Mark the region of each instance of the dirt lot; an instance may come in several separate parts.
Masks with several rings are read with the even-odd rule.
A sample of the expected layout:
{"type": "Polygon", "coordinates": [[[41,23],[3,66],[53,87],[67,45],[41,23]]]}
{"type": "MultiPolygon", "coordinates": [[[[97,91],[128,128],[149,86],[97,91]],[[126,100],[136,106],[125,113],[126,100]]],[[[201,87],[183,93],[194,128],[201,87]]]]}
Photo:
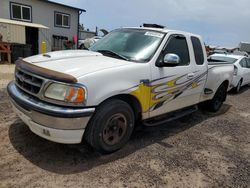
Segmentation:
{"type": "Polygon", "coordinates": [[[11,80],[13,79],[14,65],[1,65],[0,63],[0,89],[2,89],[6,88],[7,83],[11,80]]]}
{"type": "Polygon", "coordinates": [[[1,66],[0,71],[1,78],[0,87],[0,187],[122,187],[250,187],[250,87],[245,87],[239,95],[230,94],[226,103],[218,114],[213,114],[198,112],[192,115],[159,127],[147,128],[136,132],[127,146],[114,154],[102,156],[84,145],[62,145],[47,141],[33,134],[13,113],[6,94],[6,82],[13,76],[9,74],[3,75],[1,66]]]}

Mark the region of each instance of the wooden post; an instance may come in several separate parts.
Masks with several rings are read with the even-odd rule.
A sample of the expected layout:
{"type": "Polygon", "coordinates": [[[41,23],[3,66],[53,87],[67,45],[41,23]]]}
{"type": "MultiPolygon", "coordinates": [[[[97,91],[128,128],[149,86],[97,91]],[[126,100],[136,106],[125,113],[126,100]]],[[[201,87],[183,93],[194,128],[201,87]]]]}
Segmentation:
{"type": "Polygon", "coordinates": [[[8,55],[7,59],[8,57],[8,63],[11,64],[11,52],[10,45],[11,44],[7,45],[7,51],[8,49],[7,57],[8,55]]]}
{"type": "Polygon", "coordinates": [[[10,65],[11,63],[11,52],[10,45],[12,44],[4,42],[0,42],[0,54],[3,53],[7,54],[8,62],[10,65]]]}

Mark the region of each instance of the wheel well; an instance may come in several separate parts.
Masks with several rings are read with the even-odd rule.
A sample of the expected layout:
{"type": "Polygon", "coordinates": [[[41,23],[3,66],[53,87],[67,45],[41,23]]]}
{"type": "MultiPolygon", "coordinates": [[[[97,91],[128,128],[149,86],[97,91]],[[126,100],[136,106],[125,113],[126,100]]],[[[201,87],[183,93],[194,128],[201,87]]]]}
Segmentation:
{"type": "Polygon", "coordinates": [[[119,94],[121,95],[117,95],[109,98],[105,100],[106,102],[106,100],[117,99],[121,100],[129,104],[133,110],[134,111],[135,119],[136,121],[140,121],[142,117],[142,109],[140,104],[137,98],[131,95],[127,94],[119,94]]]}
{"type": "Polygon", "coordinates": [[[228,80],[224,81],[221,85],[224,85],[228,90],[229,82],[229,81],[228,80]]]}

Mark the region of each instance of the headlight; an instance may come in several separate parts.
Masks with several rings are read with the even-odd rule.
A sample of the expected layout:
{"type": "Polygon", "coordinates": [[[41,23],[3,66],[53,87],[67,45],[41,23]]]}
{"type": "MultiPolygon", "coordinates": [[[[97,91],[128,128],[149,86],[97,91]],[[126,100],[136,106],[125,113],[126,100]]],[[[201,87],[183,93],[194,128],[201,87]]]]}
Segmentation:
{"type": "Polygon", "coordinates": [[[80,87],[73,86],[56,83],[53,83],[49,85],[45,92],[44,96],[47,98],[56,100],[63,101],[70,103],[75,103],[77,104],[82,103],[86,100],[85,99],[86,92],[84,88],[80,87]]]}

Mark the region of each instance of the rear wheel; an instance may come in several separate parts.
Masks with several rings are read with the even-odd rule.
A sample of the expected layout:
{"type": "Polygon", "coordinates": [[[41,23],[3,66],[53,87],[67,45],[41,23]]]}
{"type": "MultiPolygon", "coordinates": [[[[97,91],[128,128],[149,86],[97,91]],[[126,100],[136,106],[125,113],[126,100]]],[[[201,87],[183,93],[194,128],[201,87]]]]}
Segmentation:
{"type": "Polygon", "coordinates": [[[202,108],[212,112],[216,112],[219,111],[219,110],[223,104],[224,100],[225,101],[227,93],[227,89],[226,89],[225,85],[221,85],[217,90],[212,100],[205,102],[202,106],[204,107],[202,108]]]}
{"type": "Polygon", "coordinates": [[[93,148],[99,152],[104,153],[111,153],[120,149],[126,144],[130,137],[133,131],[134,127],[134,113],[131,107],[125,102],[120,100],[115,99],[106,102],[99,107],[90,122],[86,129],[84,136],[86,140],[93,148]]]}
{"type": "Polygon", "coordinates": [[[239,93],[242,85],[242,80],[240,80],[235,89],[235,93],[239,93]]]}

